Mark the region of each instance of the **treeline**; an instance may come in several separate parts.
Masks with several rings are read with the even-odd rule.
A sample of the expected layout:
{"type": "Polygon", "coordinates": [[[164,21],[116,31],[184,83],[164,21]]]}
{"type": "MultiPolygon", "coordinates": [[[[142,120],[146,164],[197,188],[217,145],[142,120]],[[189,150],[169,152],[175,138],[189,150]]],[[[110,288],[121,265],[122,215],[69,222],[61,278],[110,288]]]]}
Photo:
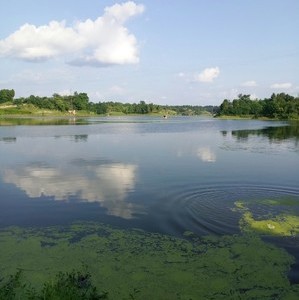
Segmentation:
{"type": "Polygon", "coordinates": [[[270,98],[251,100],[249,95],[245,95],[239,94],[237,99],[232,100],[232,101],[225,99],[220,106],[218,114],[220,116],[251,116],[256,118],[263,117],[279,119],[299,119],[299,97],[294,97],[284,93],[275,94],[273,93],[270,98]]]}
{"type": "Polygon", "coordinates": [[[203,106],[181,105],[169,106],[150,103],[145,103],[145,100],[138,103],[125,103],[110,101],[99,102],[97,103],[90,102],[88,95],[85,93],[80,93],[76,92],[72,95],[60,95],[55,93],[50,97],[41,97],[32,95],[28,97],[15,98],[15,90],[3,89],[0,92],[0,104],[14,105],[19,108],[30,105],[42,110],[56,110],[65,113],[69,111],[84,111],[96,114],[107,115],[114,113],[125,114],[170,114],[185,115],[189,116],[194,115],[200,115],[208,112],[213,115],[222,116],[235,116],[246,117],[250,116],[256,118],[265,117],[279,119],[299,119],[299,97],[295,97],[284,93],[272,94],[270,98],[251,100],[249,95],[238,94],[238,98],[232,100],[232,101],[225,99],[220,106],[203,106]]]}
{"type": "Polygon", "coordinates": [[[193,115],[199,115],[203,114],[207,112],[212,114],[212,115],[216,114],[219,110],[219,106],[211,106],[213,105],[201,106],[184,105],[181,105],[177,106],[170,106],[170,109],[175,111],[180,115],[184,115],[188,116],[193,115]]]}
{"type": "Polygon", "coordinates": [[[96,113],[97,114],[109,114],[115,112],[113,113],[134,114],[142,114],[157,113],[161,112],[162,106],[158,105],[152,103],[148,104],[143,101],[138,102],[140,103],[125,103],[109,101],[108,102],[90,103],[90,111],[92,111],[96,113]]]}
{"type": "Polygon", "coordinates": [[[173,114],[190,116],[193,115],[200,115],[208,112],[211,113],[216,113],[220,108],[216,106],[196,106],[186,105],[176,106],[160,105],[151,103],[147,104],[145,101],[141,101],[138,103],[132,103],[134,104],[129,103],[111,102],[100,102],[96,104],[92,103],[90,110],[95,112],[98,114],[108,114],[112,112],[118,112],[126,114],[150,114],[154,113],[163,114],[173,114]]]}
{"type": "Polygon", "coordinates": [[[70,110],[78,110],[76,111],[85,110],[89,110],[90,103],[89,102],[89,96],[85,93],[78,93],[76,92],[72,95],[62,96],[54,93],[52,97],[41,97],[32,95],[26,98],[18,98],[13,100],[12,103],[16,105],[20,105],[29,104],[34,106],[40,109],[51,110],[57,110],[62,112],[66,112],[70,110]]]}
{"type": "Polygon", "coordinates": [[[220,109],[216,106],[193,106],[189,105],[175,106],[168,106],[149,103],[145,103],[145,101],[141,101],[138,103],[125,103],[109,101],[94,103],[89,101],[89,96],[85,93],[80,93],[76,92],[72,95],[64,95],[54,94],[50,97],[41,97],[32,95],[25,98],[23,97],[14,99],[15,94],[14,90],[0,90],[0,104],[15,105],[19,107],[26,105],[31,105],[39,109],[46,110],[56,110],[61,112],[76,111],[84,111],[99,114],[109,114],[113,113],[128,114],[167,114],[190,115],[200,115],[207,112],[214,114],[220,109]]]}
{"type": "Polygon", "coordinates": [[[14,98],[15,94],[15,92],[12,88],[12,90],[7,89],[4,89],[0,90],[0,104],[2,104],[8,102],[12,102],[14,98]]]}

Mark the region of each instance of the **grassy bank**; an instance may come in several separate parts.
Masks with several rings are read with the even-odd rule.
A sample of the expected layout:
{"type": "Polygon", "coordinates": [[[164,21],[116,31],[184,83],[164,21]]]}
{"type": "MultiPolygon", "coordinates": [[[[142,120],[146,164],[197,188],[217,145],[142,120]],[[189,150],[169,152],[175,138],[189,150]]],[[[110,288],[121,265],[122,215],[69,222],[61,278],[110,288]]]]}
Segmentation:
{"type": "MultiPolygon", "coordinates": [[[[52,110],[40,109],[32,105],[19,105],[21,106],[13,105],[3,105],[1,106],[0,107],[0,117],[22,117],[30,116],[28,117],[36,116],[40,117],[45,116],[50,116],[48,117],[55,116],[59,117],[68,116],[74,116],[68,112],[63,112],[56,110],[52,110]]],[[[96,114],[94,113],[89,111],[85,111],[84,110],[80,111],[76,111],[76,116],[92,116],[96,114]]]]}

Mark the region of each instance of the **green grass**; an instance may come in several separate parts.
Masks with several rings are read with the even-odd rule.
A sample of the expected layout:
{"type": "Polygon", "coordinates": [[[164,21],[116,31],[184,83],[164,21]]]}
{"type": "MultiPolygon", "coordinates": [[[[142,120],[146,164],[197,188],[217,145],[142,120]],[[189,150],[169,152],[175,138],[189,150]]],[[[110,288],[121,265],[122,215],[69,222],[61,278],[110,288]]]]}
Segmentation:
{"type": "MultiPolygon", "coordinates": [[[[64,112],[56,110],[44,109],[40,109],[31,104],[29,105],[25,104],[23,105],[18,106],[8,105],[0,105],[0,116],[73,116],[68,113],[69,112],[64,112]]],[[[76,111],[76,116],[86,116],[95,115],[95,113],[89,111],[85,111],[84,110],[80,111],[76,111]]]]}

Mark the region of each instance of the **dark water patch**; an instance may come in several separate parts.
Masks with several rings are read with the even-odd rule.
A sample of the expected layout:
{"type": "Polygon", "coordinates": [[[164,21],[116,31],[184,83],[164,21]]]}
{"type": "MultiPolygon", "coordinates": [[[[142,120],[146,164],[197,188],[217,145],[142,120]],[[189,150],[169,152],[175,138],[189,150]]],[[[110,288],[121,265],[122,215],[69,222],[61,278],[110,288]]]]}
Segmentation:
{"type": "Polygon", "coordinates": [[[298,142],[299,140],[299,122],[297,123],[292,123],[292,127],[288,122],[285,126],[276,126],[266,127],[261,129],[247,130],[238,130],[232,131],[232,136],[239,140],[246,139],[246,140],[251,136],[259,136],[266,137],[268,138],[270,142],[275,142],[282,141],[290,139],[293,139],[298,142]]]}
{"type": "Polygon", "coordinates": [[[288,278],[291,284],[294,285],[299,284],[299,254],[298,250],[299,240],[299,236],[287,237],[262,236],[262,240],[268,243],[275,245],[280,248],[285,249],[288,253],[294,257],[294,260],[290,267],[289,271],[287,273],[288,278]]]}
{"type": "Polygon", "coordinates": [[[294,285],[296,284],[297,285],[299,284],[299,280],[298,276],[299,272],[299,260],[297,256],[296,261],[297,262],[291,265],[291,269],[288,274],[288,278],[289,278],[291,284],[294,285]]]}
{"type": "Polygon", "coordinates": [[[298,152],[299,140],[299,128],[298,123],[286,123],[282,126],[270,126],[262,128],[256,129],[249,129],[233,130],[230,132],[222,132],[225,142],[223,146],[223,149],[236,151],[241,150],[252,151],[250,152],[260,153],[279,154],[286,150],[298,152]]]}
{"type": "Polygon", "coordinates": [[[1,139],[0,137],[0,142],[2,142],[7,144],[11,143],[15,143],[17,140],[17,138],[15,137],[2,137],[1,139]]]}

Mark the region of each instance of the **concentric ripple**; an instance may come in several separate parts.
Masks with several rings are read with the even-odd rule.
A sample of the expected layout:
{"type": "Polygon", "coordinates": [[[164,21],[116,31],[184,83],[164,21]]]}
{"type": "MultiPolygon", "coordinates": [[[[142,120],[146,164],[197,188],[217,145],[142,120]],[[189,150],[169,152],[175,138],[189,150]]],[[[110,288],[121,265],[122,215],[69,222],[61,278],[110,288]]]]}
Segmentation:
{"type": "Polygon", "coordinates": [[[175,234],[181,234],[185,231],[190,231],[199,235],[216,234],[218,235],[239,233],[239,227],[240,213],[234,211],[234,203],[239,200],[245,201],[252,204],[254,210],[257,214],[264,215],[270,212],[274,213],[279,209],[284,209],[277,206],[272,206],[266,207],[262,205],[266,200],[292,199],[295,204],[292,208],[294,213],[299,213],[299,189],[292,187],[245,185],[238,183],[234,184],[220,184],[201,186],[179,186],[173,187],[170,192],[164,193],[162,198],[159,202],[160,208],[155,217],[159,219],[162,231],[175,234]]]}

